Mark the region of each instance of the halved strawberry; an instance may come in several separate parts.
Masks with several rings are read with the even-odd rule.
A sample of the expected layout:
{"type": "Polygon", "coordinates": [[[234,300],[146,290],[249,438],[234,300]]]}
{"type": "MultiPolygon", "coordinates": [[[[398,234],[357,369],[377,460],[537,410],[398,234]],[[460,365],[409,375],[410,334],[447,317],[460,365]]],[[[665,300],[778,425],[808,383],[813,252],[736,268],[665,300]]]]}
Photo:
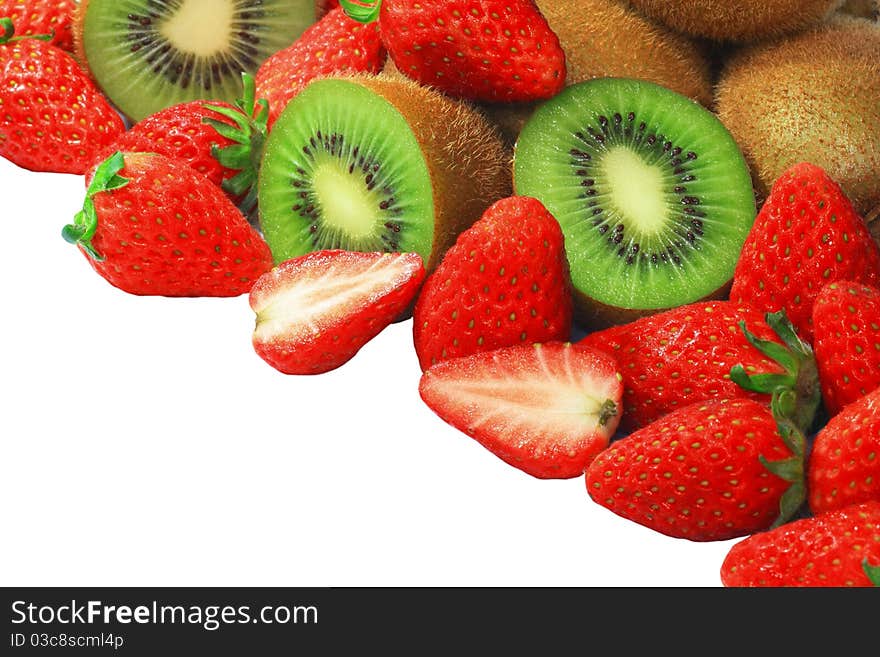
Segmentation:
{"type": "Polygon", "coordinates": [[[256,353],[276,369],[287,374],[317,374],[337,368],[349,360],[370,340],[401,315],[413,300],[425,275],[424,263],[416,253],[366,253],[338,250],[322,250],[284,261],[257,280],[250,292],[250,306],[256,314],[256,324],[252,339],[256,353]]]}
{"type": "Polygon", "coordinates": [[[560,342],[520,344],[442,361],[427,369],[420,380],[419,391],[424,402],[445,421],[470,436],[507,463],[537,478],[572,478],[583,474],[588,464],[607,446],[619,423],[623,385],[613,357],[599,350],[560,342]]]}

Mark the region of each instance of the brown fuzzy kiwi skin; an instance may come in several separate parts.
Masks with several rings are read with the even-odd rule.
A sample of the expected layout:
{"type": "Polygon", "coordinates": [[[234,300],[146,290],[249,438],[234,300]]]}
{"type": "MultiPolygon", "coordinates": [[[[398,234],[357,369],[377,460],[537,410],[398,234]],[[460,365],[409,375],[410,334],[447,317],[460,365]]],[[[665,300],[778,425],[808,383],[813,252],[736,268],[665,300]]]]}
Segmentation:
{"type": "MultiPolygon", "coordinates": [[[[566,56],[566,86],[600,77],[623,77],[647,80],[660,84],[709,107],[714,100],[711,52],[707,44],[676,33],[636,13],[617,0],[536,0],[535,4],[559,39],[566,56]]],[[[514,143],[522,127],[540,103],[485,104],[481,107],[494,123],[499,126],[508,143],[514,143]]]]}
{"type": "Polygon", "coordinates": [[[807,160],[824,169],[842,188],[863,216],[880,204],[880,73],[880,24],[870,20],[838,15],[819,26],[796,35],[740,49],[728,60],[719,80],[716,98],[716,114],[733,136],[749,163],[759,197],[765,197],[776,178],[787,168],[798,161],[807,160]]]}
{"type": "Polygon", "coordinates": [[[876,20],[880,17],[880,0],[846,0],[840,10],[843,13],[858,17],[876,20]]]}
{"type": "Polygon", "coordinates": [[[709,59],[703,45],[641,16],[616,0],[534,0],[537,6],[559,38],[566,55],[567,85],[599,77],[623,77],[647,80],[660,84],[707,106],[711,104],[713,96],[709,59]]]}
{"type": "Polygon", "coordinates": [[[431,256],[425,266],[428,272],[433,271],[459,234],[480,218],[485,210],[496,201],[512,194],[512,154],[496,128],[471,104],[453,99],[430,87],[419,84],[401,75],[384,73],[376,74],[337,75],[333,76],[359,84],[380,95],[392,105],[405,119],[420,145],[432,180],[435,211],[435,231],[431,256]]]}
{"type": "Polygon", "coordinates": [[[824,21],[843,4],[844,0],[624,0],[634,9],[680,33],[721,42],[752,43],[796,33],[824,21]]]}
{"type": "Polygon", "coordinates": [[[87,72],[91,76],[91,72],[88,67],[88,63],[85,54],[83,38],[83,28],[86,11],[89,0],[79,0],[73,11],[71,28],[72,32],[73,50],[73,56],[87,72]]]}

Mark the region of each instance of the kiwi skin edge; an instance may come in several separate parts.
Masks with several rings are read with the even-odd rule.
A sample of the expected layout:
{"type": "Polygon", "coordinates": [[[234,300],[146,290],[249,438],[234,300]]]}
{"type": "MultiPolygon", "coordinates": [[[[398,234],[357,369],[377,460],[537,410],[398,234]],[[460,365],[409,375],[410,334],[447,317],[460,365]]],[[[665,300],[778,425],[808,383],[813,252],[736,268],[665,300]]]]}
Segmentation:
{"type": "Polygon", "coordinates": [[[748,44],[796,33],[821,22],[842,5],[845,0],[625,0],[634,9],[680,33],[715,41],[748,44]]]}
{"type": "MultiPolygon", "coordinates": [[[[574,323],[583,330],[590,332],[628,323],[637,319],[669,310],[669,308],[649,308],[645,309],[616,307],[607,305],[586,295],[580,291],[574,288],[574,323]]],[[[716,291],[699,299],[695,299],[693,303],[705,301],[722,300],[728,297],[732,282],[732,278],[716,291]]]]}

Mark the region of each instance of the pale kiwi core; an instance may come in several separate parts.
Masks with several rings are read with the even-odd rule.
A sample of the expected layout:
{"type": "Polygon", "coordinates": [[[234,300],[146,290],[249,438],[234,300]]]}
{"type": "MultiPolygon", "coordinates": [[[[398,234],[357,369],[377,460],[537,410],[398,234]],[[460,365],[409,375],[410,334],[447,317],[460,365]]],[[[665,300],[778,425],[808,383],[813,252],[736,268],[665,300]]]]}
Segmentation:
{"type": "Polygon", "coordinates": [[[321,209],[326,231],[359,238],[369,238],[373,236],[379,223],[376,210],[381,200],[380,195],[367,189],[352,175],[343,169],[335,160],[327,159],[316,165],[312,180],[316,202],[321,209]]]}
{"type": "Polygon", "coordinates": [[[653,234],[663,229],[669,209],[664,196],[664,181],[662,173],[643,159],[640,155],[622,147],[609,149],[601,160],[600,166],[604,173],[609,184],[611,204],[618,209],[620,214],[628,219],[634,227],[644,234],[653,234]]]}
{"type": "Polygon", "coordinates": [[[516,193],[538,198],[560,223],[565,239],[578,316],[585,322],[602,322],[625,311],[655,311],[718,295],[730,281],[738,254],[757,212],[752,182],[744,157],[729,132],[711,112],[691,99],[654,83],[627,78],[599,78],[572,85],[537,109],[521,131],[515,148],[514,179],[516,193]]]}
{"type": "Polygon", "coordinates": [[[200,56],[209,56],[228,49],[233,28],[234,12],[234,3],[230,0],[189,0],[180,5],[178,9],[158,26],[158,31],[170,41],[177,44],[180,50],[200,56]]]}

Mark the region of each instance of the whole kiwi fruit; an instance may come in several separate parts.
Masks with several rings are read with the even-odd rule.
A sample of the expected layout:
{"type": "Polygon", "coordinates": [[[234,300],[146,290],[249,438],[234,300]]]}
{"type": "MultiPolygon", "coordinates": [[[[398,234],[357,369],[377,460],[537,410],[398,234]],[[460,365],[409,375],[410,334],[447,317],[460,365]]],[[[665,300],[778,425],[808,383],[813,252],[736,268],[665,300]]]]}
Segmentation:
{"type": "Polygon", "coordinates": [[[722,42],[748,43],[793,33],[821,22],[842,5],[843,0],[628,0],[629,4],[638,11],[680,33],[722,42]]]}
{"type": "Polygon", "coordinates": [[[880,26],[877,22],[840,14],[819,26],[795,35],[740,49],[728,59],[719,79],[716,101],[717,114],[733,135],[749,162],[759,195],[765,196],[777,177],[792,164],[804,160],[821,167],[841,186],[861,213],[866,214],[880,203],[880,39],[880,26]]]}

